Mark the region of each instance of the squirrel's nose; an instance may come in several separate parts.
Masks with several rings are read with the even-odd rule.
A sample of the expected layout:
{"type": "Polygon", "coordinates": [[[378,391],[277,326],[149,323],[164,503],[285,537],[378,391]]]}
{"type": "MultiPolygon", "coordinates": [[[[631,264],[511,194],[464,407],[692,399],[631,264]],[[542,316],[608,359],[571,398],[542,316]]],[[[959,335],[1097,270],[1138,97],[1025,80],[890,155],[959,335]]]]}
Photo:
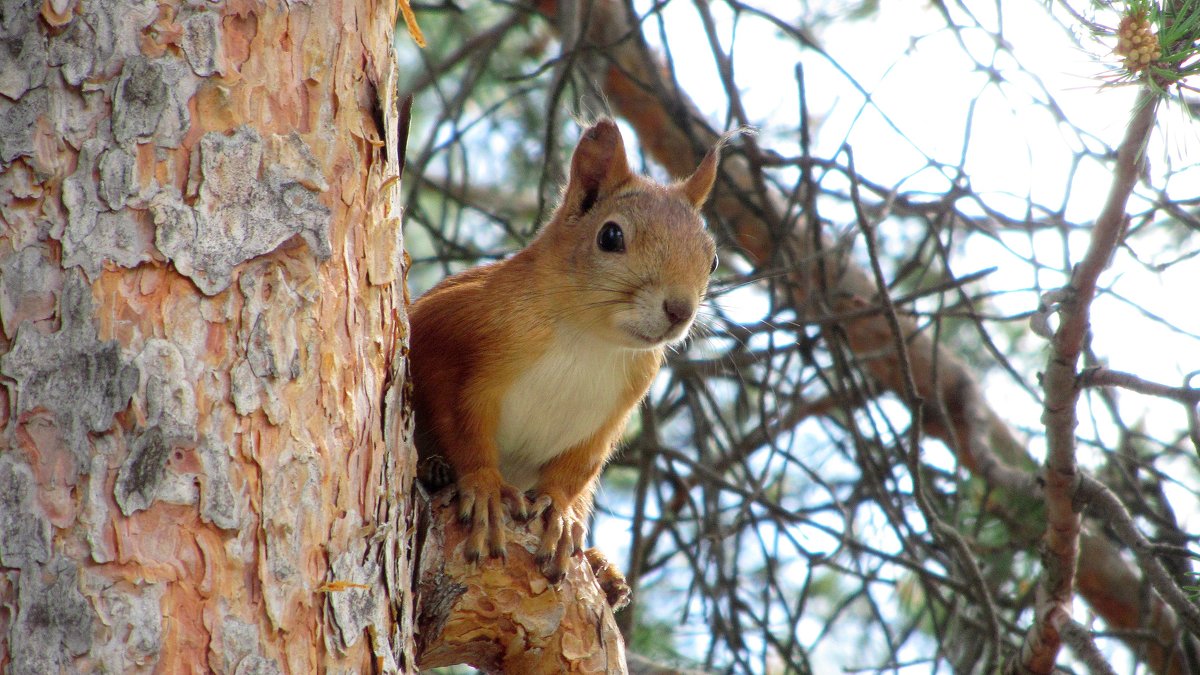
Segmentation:
{"type": "Polygon", "coordinates": [[[674,327],[691,319],[695,309],[689,300],[674,298],[672,299],[667,299],[663,301],[663,310],[672,327],[674,327]]]}

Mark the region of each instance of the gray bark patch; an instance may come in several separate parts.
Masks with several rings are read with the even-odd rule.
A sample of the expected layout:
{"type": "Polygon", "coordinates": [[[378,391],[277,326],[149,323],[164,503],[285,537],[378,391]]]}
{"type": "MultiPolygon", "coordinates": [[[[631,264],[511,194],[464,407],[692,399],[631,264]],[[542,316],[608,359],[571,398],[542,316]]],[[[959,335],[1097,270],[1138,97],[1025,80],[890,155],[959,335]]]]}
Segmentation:
{"type": "Polygon", "coordinates": [[[18,157],[33,155],[37,120],[49,114],[49,95],[45,87],[40,87],[26,93],[19,99],[14,102],[0,95],[0,163],[8,164],[18,157]]]}
{"type": "Polygon", "coordinates": [[[138,436],[132,444],[129,454],[119,470],[114,489],[114,499],[126,517],[149,508],[156,502],[198,506],[203,520],[225,530],[237,530],[244,519],[245,511],[234,490],[230,478],[232,464],[224,447],[207,437],[198,444],[166,435],[160,427],[154,426],[138,436]],[[198,460],[199,470],[179,470],[174,460],[181,463],[198,460]],[[187,459],[193,452],[196,460],[187,459]]]}
{"type": "Polygon", "coordinates": [[[78,2],[75,14],[65,30],[50,38],[49,51],[51,65],[60,66],[64,80],[73,86],[80,86],[93,72],[106,78],[119,70],[126,58],[140,54],[138,41],[144,28],[152,23],[157,16],[157,3],[153,0],[130,0],[123,2],[78,2]]]}
{"type": "Polygon", "coordinates": [[[237,530],[246,514],[242,504],[238,499],[230,479],[230,472],[233,467],[226,448],[207,437],[199,448],[200,458],[203,469],[203,476],[201,476],[200,513],[203,520],[225,530],[237,530]]]}
{"type": "Polygon", "coordinates": [[[190,114],[187,104],[197,86],[197,78],[178,59],[166,57],[151,60],[139,55],[127,59],[114,89],[112,99],[112,128],[114,136],[122,145],[153,140],[160,147],[177,147],[190,126],[190,114]]]}
{"type": "Polygon", "coordinates": [[[183,51],[194,72],[201,76],[209,76],[219,71],[221,57],[220,20],[216,13],[204,11],[187,18],[183,25],[184,30],[181,45],[183,51]]]}
{"type": "Polygon", "coordinates": [[[161,604],[167,588],[165,583],[131,583],[127,581],[114,581],[96,572],[85,572],[83,585],[88,596],[94,604],[96,613],[106,629],[98,631],[98,637],[88,656],[100,665],[97,671],[111,673],[152,673],[162,651],[164,609],[161,604]]]}
{"type": "Polygon", "coordinates": [[[167,464],[172,448],[170,441],[164,435],[160,427],[155,426],[140,434],[134,441],[127,458],[120,468],[114,489],[114,497],[122,512],[127,516],[147,508],[157,499],[160,488],[164,483],[167,464]]]}
{"type": "Polygon", "coordinates": [[[311,447],[288,445],[272,462],[280,462],[271,468],[264,466],[262,513],[262,526],[265,542],[265,566],[267,574],[263,580],[263,593],[268,617],[276,628],[287,625],[287,618],[294,602],[311,592],[306,575],[296,566],[304,559],[305,532],[311,532],[322,509],[320,487],[322,481],[321,468],[311,447]]]}
{"type": "Polygon", "coordinates": [[[115,212],[106,211],[95,214],[94,227],[80,240],[64,239],[64,267],[80,266],[90,279],[95,279],[102,269],[105,260],[122,267],[131,268],[152,259],[151,253],[153,236],[152,229],[142,224],[135,211],[127,209],[115,212]]]}
{"type": "Polygon", "coordinates": [[[296,235],[302,237],[317,258],[324,261],[332,255],[329,237],[330,211],[317,197],[317,191],[326,188],[323,182],[312,186],[313,175],[321,176],[300,136],[275,137],[268,145],[254,129],[244,125],[228,137],[212,131],[201,138],[197,171],[200,182],[195,207],[187,205],[180,194],[162,191],[149,204],[157,227],[156,246],[207,295],[214,295],[226,289],[232,281],[232,272],[238,264],[269,252],[296,235]]]}
{"type": "Polygon", "coordinates": [[[0,565],[12,568],[27,568],[35,564],[44,562],[50,557],[50,531],[48,519],[36,501],[36,485],[32,471],[25,463],[19,462],[14,453],[0,454],[0,565]]]}
{"type": "Polygon", "coordinates": [[[135,403],[141,408],[146,427],[158,426],[162,428],[165,434],[190,439],[195,437],[198,413],[193,382],[199,377],[199,373],[191,374],[177,345],[169,340],[153,338],[148,340],[134,362],[138,366],[140,377],[135,403]]]}
{"type": "Polygon", "coordinates": [[[101,154],[98,167],[100,175],[98,189],[99,195],[111,210],[117,210],[124,207],[127,199],[136,193],[135,178],[135,159],[130,153],[121,148],[117,147],[108,149],[101,154]]]}
{"type": "Polygon", "coordinates": [[[236,412],[240,415],[250,415],[261,407],[261,398],[263,387],[259,379],[254,374],[249,363],[246,359],[240,359],[232,369],[230,385],[231,396],[236,412]]]}
{"type": "Polygon", "coordinates": [[[62,240],[64,251],[64,267],[80,266],[91,280],[97,277],[105,260],[130,268],[152,259],[153,229],[146,214],[123,208],[127,199],[135,193],[135,165],[133,156],[121,148],[111,148],[106,140],[93,138],[85,141],[81,149],[75,172],[64,181],[62,199],[68,211],[67,225],[62,240]]]}
{"type": "Polygon", "coordinates": [[[226,447],[207,436],[196,440],[198,414],[193,383],[197,376],[190,374],[188,364],[175,343],[161,339],[150,339],[135,360],[141,378],[133,402],[144,418],[147,429],[132,442],[128,456],[119,470],[114,492],[115,501],[126,516],[148,508],[157,501],[181,504],[197,504],[202,519],[226,530],[238,529],[245,515],[245,508],[233,486],[231,475],[235,469],[226,447]],[[186,461],[193,452],[198,461],[186,461]]]}
{"type": "Polygon", "coordinates": [[[68,259],[76,250],[84,247],[84,243],[96,227],[96,216],[101,208],[96,182],[93,177],[97,168],[98,157],[109,144],[103,139],[95,138],[85,141],[80,150],[75,171],[63,183],[62,201],[68,212],[68,220],[63,239],[63,243],[68,259]]]}
{"type": "Polygon", "coordinates": [[[72,485],[83,468],[89,466],[88,433],[105,431],[112,426],[114,414],[126,407],[137,385],[138,375],[136,367],[122,360],[116,341],[99,342],[92,322],[93,304],[90,288],[77,273],[67,279],[59,304],[60,330],[51,334],[43,334],[26,324],[18,328],[13,348],[0,357],[0,373],[14,380],[16,415],[42,408],[52,413],[74,462],[74,469],[70,478],[72,485]]]}
{"type": "Polygon", "coordinates": [[[380,573],[378,562],[368,559],[364,562],[364,555],[366,546],[365,542],[352,546],[351,550],[337,556],[330,567],[333,579],[364,585],[370,588],[353,588],[326,594],[331,610],[331,621],[338,629],[335,634],[338,640],[337,648],[341,651],[349,649],[364,635],[368,626],[379,625],[381,608],[378,598],[382,596],[382,589],[378,584],[380,573]]]}
{"type": "Polygon", "coordinates": [[[83,507],[79,521],[84,530],[84,538],[89,547],[92,560],[97,563],[105,563],[115,561],[117,554],[114,543],[107,537],[110,520],[110,512],[106,481],[108,473],[108,458],[113,452],[103,446],[115,444],[111,436],[97,438],[97,452],[92,458],[88,473],[87,487],[83,494],[83,507]]]}
{"type": "Polygon", "coordinates": [[[276,660],[261,656],[256,655],[252,655],[244,658],[238,665],[233,675],[282,675],[283,671],[276,660]]]}
{"type": "Polygon", "coordinates": [[[18,612],[10,630],[9,643],[12,659],[10,666],[12,675],[35,675],[73,671],[70,660],[87,652],[92,644],[93,610],[79,589],[77,569],[74,562],[63,558],[57,558],[44,568],[22,572],[18,584],[18,612]]]}
{"type": "Polygon", "coordinates": [[[299,323],[306,315],[304,307],[317,299],[315,285],[308,283],[304,270],[288,274],[283,265],[266,261],[252,264],[238,280],[238,286],[244,299],[237,343],[244,348],[245,356],[236,363],[231,374],[231,395],[238,413],[244,416],[262,408],[272,424],[280,424],[286,412],[282,387],[299,377],[313,356],[306,348],[302,350],[298,335],[302,332],[299,323]]]}
{"type": "Polygon", "coordinates": [[[0,69],[0,94],[11,99],[19,99],[26,91],[44,84],[48,56],[45,38],[39,29],[37,16],[39,4],[31,2],[5,2],[0,14],[0,63],[5,64],[0,69]]]}
{"type": "Polygon", "coordinates": [[[82,2],[83,17],[96,32],[96,52],[97,58],[96,71],[107,73],[116,73],[128,59],[141,54],[140,41],[146,29],[151,26],[158,16],[158,3],[154,0],[128,0],[124,2],[82,2]]]}
{"type": "Polygon", "coordinates": [[[162,66],[144,58],[130,58],[117,83],[113,99],[113,132],[118,141],[126,143],[136,140],[149,138],[154,132],[168,104],[169,89],[163,75],[162,66]]]}
{"type": "Polygon", "coordinates": [[[13,339],[19,325],[26,322],[41,322],[53,317],[57,305],[56,290],[62,287],[62,269],[52,262],[49,250],[44,245],[29,245],[0,263],[0,323],[6,336],[13,339]]]}
{"type": "Polygon", "coordinates": [[[214,654],[219,655],[220,661],[218,672],[240,675],[283,673],[278,662],[261,655],[260,648],[261,637],[257,624],[244,622],[233,616],[227,614],[219,617],[214,628],[214,654]]]}
{"type": "Polygon", "coordinates": [[[112,36],[111,25],[103,18],[77,16],[61,34],[51,38],[49,46],[49,61],[51,65],[59,66],[64,79],[69,84],[76,87],[81,85],[91,73],[94,66],[97,48],[103,49],[106,44],[111,46],[112,36]],[[92,24],[99,23],[107,43],[101,40],[92,24]]]}

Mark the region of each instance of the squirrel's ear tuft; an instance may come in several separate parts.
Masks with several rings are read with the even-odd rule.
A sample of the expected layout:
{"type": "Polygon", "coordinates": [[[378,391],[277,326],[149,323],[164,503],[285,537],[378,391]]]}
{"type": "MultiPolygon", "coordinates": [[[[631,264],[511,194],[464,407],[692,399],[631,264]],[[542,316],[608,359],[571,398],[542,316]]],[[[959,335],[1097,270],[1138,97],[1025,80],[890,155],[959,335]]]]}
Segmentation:
{"type": "Polygon", "coordinates": [[[632,177],[627,162],[623,141],[617,125],[611,119],[603,118],[584,132],[573,154],[569,181],[562,201],[572,215],[580,215],[586,212],[601,198],[615,191],[632,177]]]}
{"type": "Polygon", "coordinates": [[[719,158],[724,139],[711,149],[710,149],[692,175],[677,186],[687,200],[698,210],[702,207],[709,195],[715,183],[719,158]]]}

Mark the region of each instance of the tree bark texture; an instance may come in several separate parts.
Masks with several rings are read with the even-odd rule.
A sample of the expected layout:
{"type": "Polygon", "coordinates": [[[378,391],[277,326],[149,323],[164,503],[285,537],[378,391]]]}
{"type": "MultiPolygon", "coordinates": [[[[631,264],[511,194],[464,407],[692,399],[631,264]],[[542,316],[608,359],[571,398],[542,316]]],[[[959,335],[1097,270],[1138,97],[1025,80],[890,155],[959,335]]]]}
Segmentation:
{"type": "Polygon", "coordinates": [[[541,531],[538,518],[529,525],[507,521],[507,559],[487,559],[475,564],[466,562],[463,553],[467,530],[458,522],[452,489],[435,495],[428,523],[420,528],[424,537],[417,569],[418,612],[416,617],[418,665],[423,668],[467,663],[486,672],[527,675],[590,674],[622,674],[626,672],[624,642],[602,589],[588,563],[582,557],[569,566],[559,586],[550,584],[534,559],[541,531]]]}
{"type": "Polygon", "coordinates": [[[48,0],[41,2],[4,1],[0,13],[0,536],[0,671],[12,673],[121,672],[315,673],[331,670],[413,669],[408,504],[412,470],[403,409],[404,297],[395,114],[394,3],[353,0],[308,3],[48,0]]]}

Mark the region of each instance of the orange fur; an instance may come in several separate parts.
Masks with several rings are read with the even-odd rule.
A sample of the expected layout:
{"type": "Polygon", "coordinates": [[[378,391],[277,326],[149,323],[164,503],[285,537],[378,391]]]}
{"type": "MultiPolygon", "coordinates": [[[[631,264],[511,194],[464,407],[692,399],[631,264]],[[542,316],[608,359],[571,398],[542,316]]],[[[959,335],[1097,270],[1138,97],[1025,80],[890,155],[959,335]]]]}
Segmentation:
{"type": "Polygon", "coordinates": [[[631,412],[647,391],[662,362],[665,345],[683,339],[706,287],[716,249],[698,214],[715,180],[716,148],[691,178],[668,187],[630,173],[619,131],[611,120],[602,120],[585,132],[573,154],[570,179],[558,208],[536,239],[510,259],[472,269],[447,279],[419,298],[411,310],[411,352],[418,448],[422,461],[445,464],[459,488],[459,516],[472,525],[467,557],[503,556],[505,543],[501,524],[504,508],[526,516],[529,506],[520,492],[532,491],[534,513],[547,521],[538,558],[550,579],[559,578],[570,556],[579,551],[596,480],[621,435],[631,412]],[[615,252],[599,246],[598,232],[615,224],[626,248],[615,252]]]}

